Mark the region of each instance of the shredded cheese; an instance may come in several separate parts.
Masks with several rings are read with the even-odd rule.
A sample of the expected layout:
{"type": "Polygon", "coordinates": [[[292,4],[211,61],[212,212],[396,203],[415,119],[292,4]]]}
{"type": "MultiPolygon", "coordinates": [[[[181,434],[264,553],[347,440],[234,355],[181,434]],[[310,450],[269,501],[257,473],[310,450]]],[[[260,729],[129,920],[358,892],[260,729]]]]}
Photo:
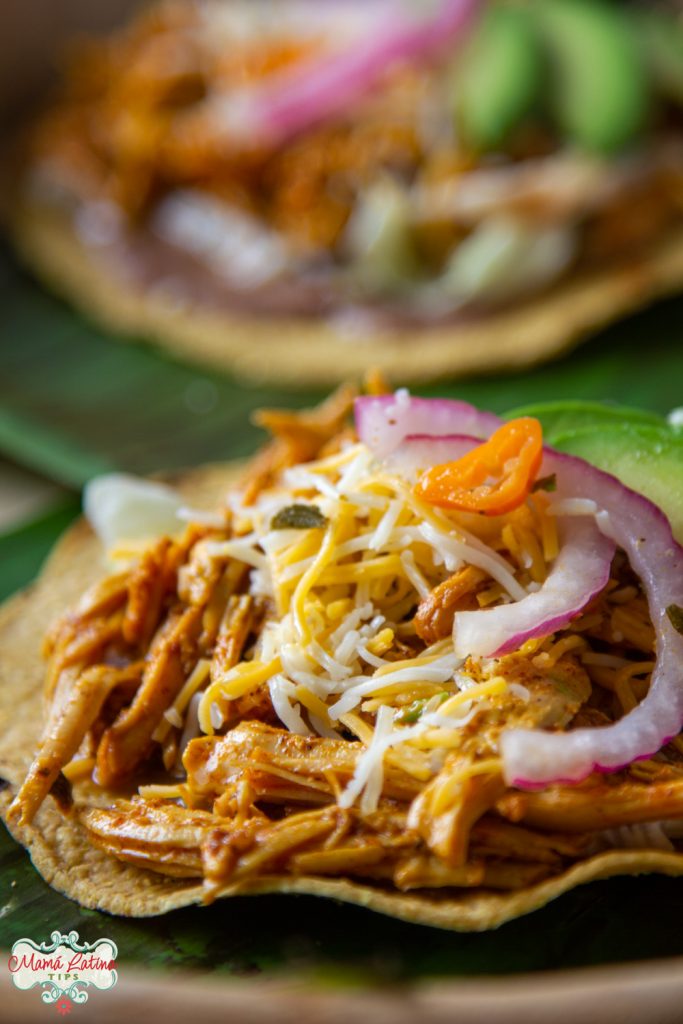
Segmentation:
{"type": "Polygon", "coordinates": [[[450,807],[460,786],[473,777],[484,774],[493,774],[500,773],[502,763],[499,758],[488,758],[465,765],[461,768],[449,774],[434,794],[431,804],[431,812],[435,815],[441,814],[450,807]]]}
{"type": "Polygon", "coordinates": [[[313,563],[306,571],[299,581],[292,599],[292,614],[299,639],[304,645],[312,639],[306,616],[305,600],[308,594],[332,558],[334,551],[337,530],[333,523],[327,529],[324,541],[313,563]]]}
{"type": "MultiPolygon", "coordinates": [[[[475,595],[480,606],[518,600],[541,585],[558,550],[556,516],[564,506],[542,494],[531,495],[526,505],[496,522],[460,516],[426,505],[400,474],[378,467],[367,447],[356,443],[329,457],[286,470],[280,483],[247,506],[234,502],[231,511],[242,535],[227,541],[205,540],[206,557],[240,561],[250,569],[250,592],[274,597],[278,617],[265,621],[256,643],[241,662],[214,680],[207,661],[199,661],[154,735],[161,741],[189,710],[196,720],[188,728],[210,734],[221,727],[228,703],[266,685],[273,708],[283,726],[293,733],[337,738],[350,732],[359,740],[359,753],[353,777],[339,796],[340,807],[349,807],[359,798],[364,812],[375,809],[381,796],[385,761],[426,782],[435,774],[471,719],[504,692],[529,702],[530,690],[519,684],[508,685],[503,676],[469,670],[455,652],[451,634],[417,654],[404,644],[415,642],[414,610],[451,574],[470,564],[484,571],[492,582],[475,595]],[[271,521],[279,510],[297,502],[317,507],[326,520],[325,528],[275,530],[271,521]],[[417,702],[416,718],[399,719],[411,702],[417,702]]],[[[522,652],[550,667],[568,650],[586,645],[577,632],[552,648],[542,639],[529,642],[522,652]]],[[[498,761],[489,757],[449,777],[449,792],[472,774],[497,770],[498,761]]],[[[589,513],[580,503],[568,506],[572,514],[589,513]]]]}
{"type": "Polygon", "coordinates": [[[281,661],[278,657],[266,664],[255,662],[243,662],[228,671],[225,676],[209,686],[203,695],[199,708],[199,722],[204,733],[211,734],[215,731],[211,718],[211,708],[215,700],[220,697],[227,700],[234,700],[257,688],[278,672],[281,667],[281,661]]]}

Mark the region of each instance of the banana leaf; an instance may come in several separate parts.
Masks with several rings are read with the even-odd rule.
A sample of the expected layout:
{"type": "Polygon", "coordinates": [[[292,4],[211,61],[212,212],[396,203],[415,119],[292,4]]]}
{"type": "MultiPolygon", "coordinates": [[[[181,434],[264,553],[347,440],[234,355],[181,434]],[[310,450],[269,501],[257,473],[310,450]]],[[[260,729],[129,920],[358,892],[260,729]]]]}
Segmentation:
{"type": "MultiPolygon", "coordinates": [[[[261,435],[249,422],[250,412],[262,405],[301,406],[316,403],[323,395],[316,391],[247,386],[221,374],[178,362],[147,345],[119,343],[39,287],[13,260],[6,250],[0,250],[0,307],[4,323],[0,351],[0,451],[62,483],[78,488],[92,475],[117,468],[140,473],[238,457],[253,449],[261,435]]],[[[662,413],[683,402],[683,298],[661,304],[603,332],[566,357],[520,375],[473,378],[419,389],[421,393],[455,395],[497,412],[554,398],[609,400],[662,413]]]]}

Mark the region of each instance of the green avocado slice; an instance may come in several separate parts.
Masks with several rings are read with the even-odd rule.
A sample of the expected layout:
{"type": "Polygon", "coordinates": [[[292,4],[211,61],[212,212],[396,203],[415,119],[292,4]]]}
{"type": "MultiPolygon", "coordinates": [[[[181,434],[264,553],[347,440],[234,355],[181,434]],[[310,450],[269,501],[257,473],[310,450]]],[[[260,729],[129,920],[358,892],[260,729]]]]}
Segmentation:
{"type": "Polygon", "coordinates": [[[669,428],[631,422],[583,429],[556,436],[553,441],[553,447],[579,457],[615,476],[630,488],[644,495],[660,507],[669,518],[675,537],[683,544],[683,436],[669,428]]]}
{"type": "Polygon", "coordinates": [[[546,443],[554,446],[556,437],[570,434],[574,432],[613,426],[647,425],[667,429],[665,420],[655,413],[623,406],[577,400],[565,400],[536,403],[517,408],[505,414],[506,419],[528,416],[536,418],[541,422],[546,443]]]}
{"type": "Polygon", "coordinates": [[[644,125],[648,114],[650,93],[647,71],[635,24],[624,9],[605,0],[537,0],[533,7],[552,61],[549,94],[550,112],[570,140],[594,152],[609,154],[624,147],[636,137],[644,125]]]}
{"type": "Polygon", "coordinates": [[[573,432],[620,425],[631,426],[646,425],[668,429],[666,420],[655,413],[649,413],[642,409],[632,409],[626,406],[611,406],[599,401],[583,401],[579,399],[565,399],[565,400],[533,402],[530,406],[521,406],[503,415],[506,420],[513,420],[520,416],[531,416],[540,421],[543,428],[543,434],[547,444],[555,444],[555,438],[573,432]]]}
{"type": "Polygon", "coordinates": [[[534,21],[527,10],[493,4],[486,14],[454,69],[452,83],[457,131],[468,145],[477,150],[491,150],[500,146],[512,130],[535,105],[541,93],[543,64],[540,43],[534,21]]]}

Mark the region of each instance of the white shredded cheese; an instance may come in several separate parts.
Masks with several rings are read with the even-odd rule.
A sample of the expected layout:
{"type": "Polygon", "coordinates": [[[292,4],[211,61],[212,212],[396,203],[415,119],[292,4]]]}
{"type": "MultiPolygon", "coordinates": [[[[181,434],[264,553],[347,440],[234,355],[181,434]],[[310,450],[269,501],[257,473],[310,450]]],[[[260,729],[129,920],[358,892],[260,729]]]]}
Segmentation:
{"type": "Polygon", "coordinates": [[[529,689],[520,683],[514,682],[508,682],[508,689],[510,693],[524,701],[527,702],[531,699],[531,694],[529,689]]]}
{"type": "Polygon", "coordinates": [[[206,552],[215,557],[232,558],[259,569],[268,574],[270,570],[269,562],[265,554],[259,550],[252,538],[247,537],[226,541],[206,542],[206,552]]]}
{"type": "MultiPolygon", "coordinates": [[[[198,714],[199,705],[203,696],[202,692],[196,692],[191,698],[188,706],[183,729],[178,746],[178,763],[180,763],[183,754],[189,742],[202,734],[198,714]]],[[[214,727],[219,728],[220,724],[214,727]]]]}
{"type": "Polygon", "coordinates": [[[182,728],[183,724],[182,718],[176,708],[172,706],[164,711],[164,718],[170,725],[178,728],[182,728]]]}
{"type": "Polygon", "coordinates": [[[425,730],[425,726],[418,724],[414,726],[392,730],[393,720],[393,710],[386,705],[378,710],[376,725],[371,743],[358,758],[353,776],[346,788],[338,799],[339,806],[343,808],[351,807],[363,790],[367,790],[361,803],[361,810],[366,814],[376,810],[383,783],[383,761],[385,753],[393,746],[399,745],[416,736],[425,730]]]}
{"type": "Polygon", "coordinates": [[[369,651],[367,649],[363,644],[359,644],[357,649],[363,661],[376,668],[381,668],[390,663],[385,660],[369,651]]]}
{"type": "Polygon", "coordinates": [[[463,659],[457,657],[453,652],[428,664],[420,664],[382,673],[381,675],[376,674],[369,679],[357,683],[352,679],[347,681],[347,688],[338,701],[328,709],[331,718],[337,719],[354,708],[363,697],[398,683],[423,682],[445,683],[452,681],[455,670],[463,664],[463,659]]]}
{"type": "Polygon", "coordinates": [[[428,597],[432,589],[429,584],[416,565],[413,553],[409,550],[403,550],[400,555],[400,559],[406,574],[406,575],[415,588],[421,599],[428,597]]]}
{"type": "Polygon", "coordinates": [[[431,523],[423,523],[418,529],[423,537],[441,551],[448,569],[452,572],[458,571],[464,564],[470,564],[482,569],[504,588],[513,599],[520,600],[528,593],[515,578],[510,564],[495,552],[479,542],[471,543],[475,539],[461,540],[455,536],[446,535],[436,530],[431,523]]]}
{"type": "Polygon", "coordinates": [[[269,691],[274,710],[282,722],[291,732],[301,735],[311,735],[311,731],[302,718],[299,704],[292,704],[290,698],[295,697],[296,687],[282,675],[278,674],[269,681],[269,691]]]}
{"type": "Polygon", "coordinates": [[[397,500],[389,502],[387,510],[368,542],[368,549],[375,551],[380,551],[388,542],[391,536],[398,518],[402,510],[402,503],[397,500]]]}

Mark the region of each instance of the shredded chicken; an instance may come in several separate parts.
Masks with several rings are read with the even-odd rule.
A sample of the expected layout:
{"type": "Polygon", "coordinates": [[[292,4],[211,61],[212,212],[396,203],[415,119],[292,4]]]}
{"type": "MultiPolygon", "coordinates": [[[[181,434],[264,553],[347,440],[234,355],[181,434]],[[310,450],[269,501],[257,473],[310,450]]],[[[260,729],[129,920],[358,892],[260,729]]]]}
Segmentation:
{"type": "Polygon", "coordinates": [[[140,687],[131,705],[120,713],[114,722],[105,732],[98,746],[96,777],[101,786],[115,786],[129,778],[148,754],[153,732],[160,721],[163,713],[182,687],[190,665],[196,656],[196,643],[201,622],[201,609],[193,607],[172,616],[162,628],[152,646],[140,687]]]}
{"type": "Polygon", "coordinates": [[[678,817],[683,814],[683,770],[677,778],[645,784],[628,780],[607,782],[597,777],[572,787],[551,787],[536,793],[508,793],[498,799],[495,805],[500,814],[511,821],[522,821],[532,827],[543,829],[560,829],[569,833],[583,833],[626,824],[634,824],[678,817]]]}
{"type": "MultiPolygon", "coordinates": [[[[218,796],[237,781],[247,781],[257,798],[276,803],[329,803],[353,774],[356,764],[355,745],[347,741],[292,734],[254,721],[239,724],[224,736],[212,736],[195,739],[187,747],[183,761],[189,784],[194,794],[205,799],[218,796]]],[[[389,765],[384,776],[384,794],[390,798],[400,800],[410,799],[419,792],[419,783],[404,771],[389,765]]]]}
{"type": "MultiPolygon", "coordinates": [[[[376,813],[370,821],[359,822],[356,813],[344,812],[333,806],[274,822],[258,815],[237,824],[234,819],[147,801],[121,805],[124,812],[101,809],[88,810],[81,817],[95,845],[132,863],[152,863],[159,872],[182,876],[204,877],[210,881],[209,895],[213,897],[222,885],[274,870],[291,874],[352,875],[363,878],[390,878],[399,889],[458,887],[519,888],[547,877],[562,858],[557,848],[574,856],[581,851],[578,844],[573,847],[552,838],[545,844],[537,842],[538,855],[501,862],[477,858],[459,867],[450,867],[428,853],[422,851],[418,837],[405,827],[405,821],[396,812],[376,813]]],[[[522,829],[513,852],[521,851],[525,833],[522,829]]]]}
{"type": "Polygon", "coordinates": [[[455,612],[471,606],[476,607],[473,599],[479,586],[487,579],[487,575],[483,570],[473,566],[466,566],[439,585],[426,597],[419,604],[414,621],[417,634],[428,646],[448,636],[452,631],[455,612]]]}
{"type": "Polygon", "coordinates": [[[294,412],[287,410],[262,409],[254,417],[254,423],[267,429],[274,438],[251,463],[245,482],[244,501],[248,504],[273,481],[281,469],[315,458],[328,443],[339,437],[350,414],[357,391],[352,385],[343,384],[318,407],[310,411],[294,412]]]}
{"type": "Polygon", "coordinates": [[[100,664],[85,669],[72,682],[62,702],[54,705],[43,736],[38,754],[34,760],[16,798],[16,806],[21,808],[21,819],[23,823],[30,823],[44,798],[50,790],[61,769],[76,754],[88,731],[94,724],[102,710],[105,701],[116,688],[122,688],[129,695],[138,688],[142,671],[142,664],[138,662],[124,668],[116,668],[100,664]]]}
{"type": "Polygon", "coordinates": [[[246,594],[238,595],[233,595],[229,598],[224,615],[221,621],[215,642],[213,658],[211,665],[211,678],[215,681],[218,677],[239,662],[247,639],[253,627],[255,611],[253,596],[246,594]]]}

